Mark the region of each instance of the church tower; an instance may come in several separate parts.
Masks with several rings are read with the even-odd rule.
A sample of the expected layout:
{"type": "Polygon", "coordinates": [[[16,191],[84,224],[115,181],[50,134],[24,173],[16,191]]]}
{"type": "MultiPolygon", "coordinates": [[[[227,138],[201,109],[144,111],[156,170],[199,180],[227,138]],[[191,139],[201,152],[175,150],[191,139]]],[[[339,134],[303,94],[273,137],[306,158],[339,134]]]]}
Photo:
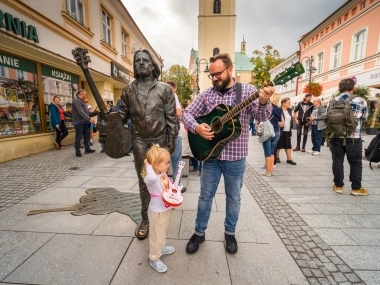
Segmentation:
{"type": "Polygon", "coordinates": [[[200,92],[213,85],[207,77],[208,73],[205,73],[206,64],[213,55],[221,53],[228,53],[235,64],[235,41],[236,19],[236,0],[199,0],[198,32],[198,57],[200,61],[199,68],[200,71],[199,76],[199,82],[200,92]]]}

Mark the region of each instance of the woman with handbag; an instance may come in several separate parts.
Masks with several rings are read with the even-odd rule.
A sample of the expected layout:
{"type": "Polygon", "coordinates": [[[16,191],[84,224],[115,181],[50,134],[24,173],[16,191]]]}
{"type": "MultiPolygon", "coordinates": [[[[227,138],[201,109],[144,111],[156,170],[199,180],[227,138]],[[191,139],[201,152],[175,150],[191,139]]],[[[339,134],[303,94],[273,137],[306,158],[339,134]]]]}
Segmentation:
{"type": "Polygon", "coordinates": [[[276,164],[280,162],[279,155],[280,148],[281,149],[285,149],[286,154],[287,158],[287,163],[292,165],[296,165],[297,164],[293,161],[291,156],[292,154],[291,137],[292,133],[291,133],[293,126],[292,115],[292,111],[290,107],[290,98],[286,97],[281,100],[282,118],[283,116],[282,123],[279,124],[280,128],[280,137],[277,146],[276,164]]]}
{"type": "Polygon", "coordinates": [[[273,172],[275,156],[274,156],[276,148],[280,135],[279,123],[281,122],[282,118],[281,113],[281,109],[277,106],[280,96],[278,93],[274,93],[270,100],[272,104],[272,112],[271,117],[269,121],[273,127],[274,132],[274,136],[267,139],[262,143],[264,151],[265,159],[265,171],[259,174],[269,177],[273,175],[273,172]]]}

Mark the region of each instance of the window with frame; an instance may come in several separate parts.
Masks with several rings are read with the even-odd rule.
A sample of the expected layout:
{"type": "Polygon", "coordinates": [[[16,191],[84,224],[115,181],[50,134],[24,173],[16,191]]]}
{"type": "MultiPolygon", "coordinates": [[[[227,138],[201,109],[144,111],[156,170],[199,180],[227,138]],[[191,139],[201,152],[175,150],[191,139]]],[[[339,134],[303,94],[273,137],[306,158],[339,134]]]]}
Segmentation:
{"type": "Polygon", "coordinates": [[[348,14],[347,12],[344,16],[344,17],[345,22],[348,18],[348,14]]]}
{"type": "Polygon", "coordinates": [[[310,63],[309,59],[306,59],[304,65],[304,69],[307,70],[309,69],[310,63]]]}
{"type": "Polygon", "coordinates": [[[111,18],[103,9],[102,11],[102,40],[106,43],[111,46],[111,18]]]}
{"type": "Polygon", "coordinates": [[[366,1],[365,1],[361,3],[361,9],[364,9],[366,5],[366,1]]]}
{"type": "Polygon", "coordinates": [[[341,23],[341,19],[342,18],[338,19],[337,24],[338,25],[342,24],[341,23]]]}
{"type": "Polygon", "coordinates": [[[333,48],[333,68],[338,68],[340,63],[341,51],[341,43],[336,44],[333,48]]]}
{"type": "Polygon", "coordinates": [[[321,37],[325,36],[324,35],[324,31],[321,32],[321,37]]]}
{"type": "Polygon", "coordinates": [[[353,17],[356,13],[357,8],[356,7],[352,9],[352,15],[353,17]]]}
{"type": "Polygon", "coordinates": [[[335,23],[332,23],[331,26],[331,30],[333,30],[335,26],[335,23]]]}
{"type": "Polygon", "coordinates": [[[126,58],[128,58],[129,54],[129,34],[124,31],[123,29],[122,31],[122,56],[126,58]]]}
{"type": "Polygon", "coordinates": [[[354,60],[359,60],[363,58],[364,56],[365,35],[365,30],[363,30],[356,34],[354,38],[354,60]]]}
{"type": "Polygon", "coordinates": [[[317,70],[318,74],[324,73],[323,72],[323,61],[324,55],[323,53],[319,53],[317,57],[318,61],[318,65],[317,70]]]}
{"type": "Polygon", "coordinates": [[[6,67],[2,66],[0,66],[0,77],[6,77],[6,69],[5,71],[6,67]]]}
{"type": "Polygon", "coordinates": [[[66,4],[67,12],[74,18],[81,23],[84,24],[84,0],[66,0],[66,4]]]}
{"type": "Polygon", "coordinates": [[[221,1],[219,0],[214,0],[213,7],[213,13],[216,14],[220,14],[221,12],[221,1]]]}

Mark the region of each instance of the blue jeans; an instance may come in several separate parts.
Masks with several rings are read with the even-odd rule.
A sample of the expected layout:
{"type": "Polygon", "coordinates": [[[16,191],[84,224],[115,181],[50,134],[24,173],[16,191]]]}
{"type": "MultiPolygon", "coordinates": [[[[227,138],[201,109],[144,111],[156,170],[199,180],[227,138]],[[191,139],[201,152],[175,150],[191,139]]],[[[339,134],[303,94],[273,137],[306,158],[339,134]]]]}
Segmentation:
{"type": "Polygon", "coordinates": [[[312,144],[313,145],[312,150],[315,151],[320,152],[321,147],[322,143],[323,135],[323,130],[318,130],[318,126],[316,125],[312,125],[312,130],[311,134],[312,144]]]}
{"type": "MultiPolygon", "coordinates": [[[[173,171],[173,181],[175,181],[178,170],[178,164],[182,157],[182,137],[178,136],[175,141],[175,150],[171,155],[171,160],[173,171]]],[[[181,181],[181,179],[179,182],[179,186],[181,181]]]]}
{"type": "Polygon", "coordinates": [[[195,231],[199,233],[204,233],[207,228],[208,222],[210,215],[213,201],[222,173],[224,177],[226,198],[226,216],[224,224],[226,234],[234,234],[239,215],[241,202],[241,198],[240,196],[246,164],[246,158],[236,161],[207,160],[203,163],[200,182],[201,184],[200,195],[198,201],[198,205],[197,216],[195,224],[195,231]]]}
{"type": "Polygon", "coordinates": [[[278,141],[280,137],[280,133],[279,132],[275,132],[275,137],[273,137],[265,141],[262,145],[263,145],[264,153],[265,157],[270,157],[274,154],[278,141]]]}

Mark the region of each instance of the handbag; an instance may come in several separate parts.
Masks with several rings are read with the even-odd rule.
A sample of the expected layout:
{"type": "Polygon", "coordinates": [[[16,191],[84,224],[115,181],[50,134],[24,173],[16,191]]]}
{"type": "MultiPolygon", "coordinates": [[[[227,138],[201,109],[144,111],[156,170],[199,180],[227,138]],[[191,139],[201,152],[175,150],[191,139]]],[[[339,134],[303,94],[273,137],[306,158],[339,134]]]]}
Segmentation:
{"type": "Polygon", "coordinates": [[[275,134],[273,126],[271,122],[270,123],[271,118],[267,120],[258,124],[257,132],[258,136],[258,142],[261,143],[262,143],[269,139],[276,136],[275,135],[275,134]]]}

